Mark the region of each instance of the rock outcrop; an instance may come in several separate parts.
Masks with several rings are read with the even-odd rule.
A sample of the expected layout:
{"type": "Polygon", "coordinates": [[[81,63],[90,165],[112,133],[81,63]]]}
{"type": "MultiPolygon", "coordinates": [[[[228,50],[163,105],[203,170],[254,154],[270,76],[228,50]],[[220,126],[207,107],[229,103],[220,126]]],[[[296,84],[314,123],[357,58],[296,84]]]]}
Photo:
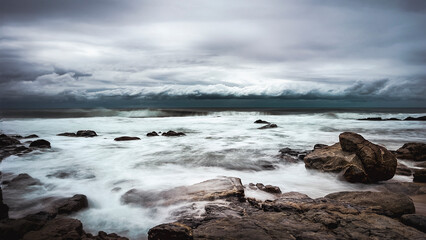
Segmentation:
{"type": "Polygon", "coordinates": [[[396,157],[402,159],[418,161],[426,161],[426,145],[425,143],[421,143],[411,142],[412,143],[407,143],[405,144],[395,152],[396,157]]]}
{"type": "Polygon", "coordinates": [[[305,167],[309,168],[321,170],[325,172],[343,172],[343,176],[347,181],[352,182],[371,183],[391,179],[395,174],[397,165],[397,161],[393,154],[383,147],[372,143],[366,140],[359,134],[348,132],[346,132],[339,135],[339,142],[331,146],[316,149],[311,153],[304,157],[305,167]]]}

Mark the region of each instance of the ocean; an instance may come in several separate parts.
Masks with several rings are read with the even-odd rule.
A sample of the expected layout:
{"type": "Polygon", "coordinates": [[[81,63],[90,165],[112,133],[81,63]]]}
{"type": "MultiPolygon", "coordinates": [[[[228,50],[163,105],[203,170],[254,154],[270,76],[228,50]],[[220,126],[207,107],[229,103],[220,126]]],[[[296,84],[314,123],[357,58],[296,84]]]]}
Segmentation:
{"type": "MultiPolygon", "coordinates": [[[[89,202],[89,208],[74,215],[77,219],[81,220],[86,231],[96,233],[101,230],[133,238],[144,238],[150,228],[161,223],[173,221],[173,212],[182,205],[146,208],[139,206],[122,204],[121,196],[129,190],[135,188],[153,192],[196,183],[221,176],[241,177],[243,184],[260,183],[279,186],[283,192],[295,191],[304,193],[314,198],[336,191],[373,189],[375,185],[352,184],[340,180],[338,175],[305,169],[304,162],[288,163],[279,158],[279,150],[286,147],[297,150],[312,150],[315,143],[332,144],[338,142],[339,133],[350,131],[358,133],[371,142],[382,145],[391,150],[395,150],[407,142],[426,142],[426,121],[361,121],[356,119],[371,117],[394,118],[418,117],[426,115],[426,109],[348,109],[328,110],[314,109],[273,109],[263,110],[255,109],[235,110],[211,109],[171,110],[149,109],[125,109],[53,110],[1,111],[0,129],[1,133],[25,135],[35,134],[51,143],[52,149],[35,151],[22,156],[11,156],[1,161],[1,170],[4,175],[26,173],[44,183],[32,191],[18,197],[22,199],[42,199],[56,196],[67,197],[78,193],[87,195],[89,202]],[[91,138],[81,138],[57,136],[61,132],[74,132],[78,130],[95,130],[99,136],[91,138]],[[165,132],[169,130],[185,132],[186,136],[178,137],[145,137],[150,131],[165,132]],[[254,123],[258,118],[277,124],[278,128],[258,129],[262,125],[254,123]],[[142,140],[117,142],[113,139],[121,136],[137,136],[142,140]],[[263,169],[264,164],[274,165],[275,169],[263,169]],[[58,177],[61,172],[69,173],[67,177],[58,177]]],[[[11,209],[10,217],[21,217],[34,210],[30,205],[11,209]]],[[[411,177],[395,176],[392,181],[411,181],[411,177]]],[[[411,167],[411,162],[403,162],[411,167]]],[[[4,191],[6,204],[8,198],[4,191]]]]}

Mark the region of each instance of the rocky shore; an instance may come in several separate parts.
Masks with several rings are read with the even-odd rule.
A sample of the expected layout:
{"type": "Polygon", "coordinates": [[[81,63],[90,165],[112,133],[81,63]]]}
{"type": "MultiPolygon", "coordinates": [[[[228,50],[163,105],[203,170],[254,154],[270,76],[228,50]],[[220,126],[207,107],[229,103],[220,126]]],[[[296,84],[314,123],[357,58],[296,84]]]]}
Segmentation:
{"type": "MultiPolygon", "coordinates": [[[[294,150],[286,147],[279,151],[278,160],[291,164],[303,162],[309,171],[317,171],[335,173],[337,178],[351,183],[374,184],[374,191],[353,191],[335,192],[319,198],[312,198],[303,193],[289,192],[267,183],[243,183],[238,177],[222,177],[208,180],[189,186],[183,186],[161,191],[148,191],[144,189],[134,188],[127,191],[121,196],[122,203],[146,208],[176,205],[183,206],[172,212],[173,222],[161,224],[150,229],[148,233],[148,239],[393,239],[426,239],[426,143],[407,143],[395,151],[390,151],[384,147],[371,142],[357,133],[345,132],[339,135],[338,142],[330,146],[318,144],[311,150],[294,150]],[[388,181],[396,175],[413,176],[413,182],[388,181]],[[400,162],[401,159],[415,163],[415,167],[409,167],[400,162]]],[[[5,196],[7,192],[17,195],[30,192],[34,187],[44,185],[41,181],[25,173],[17,174],[3,173],[0,191],[0,239],[128,239],[114,233],[108,234],[102,231],[95,235],[85,232],[81,222],[69,215],[90,207],[87,197],[81,194],[43,199],[36,199],[25,202],[5,196]],[[29,209],[29,213],[19,218],[10,219],[8,212],[24,205],[29,209]],[[46,203],[41,207],[33,203],[38,201],[46,203]]],[[[43,152],[51,148],[51,143],[32,134],[26,137],[0,134],[0,161],[11,155],[19,156],[36,150],[43,152]],[[29,139],[22,143],[20,139],[29,139]]],[[[95,137],[99,135],[94,130],[82,130],[75,133],[69,132],[57,135],[68,137],[95,137]]],[[[160,135],[168,137],[186,136],[183,132],[168,131],[160,135]]],[[[140,140],[139,137],[122,136],[111,140],[120,141],[140,140]]],[[[277,127],[267,121],[259,120],[254,123],[266,124],[264,129],[277,127]]],[[[150,132],[146,137],[161,136],[156,132],[150,132]]],[[[58,173],[58,178],[64,174],[74,173],[58,173]]],[[[273,163],[265,167],[274,168],[273,163]]]]}

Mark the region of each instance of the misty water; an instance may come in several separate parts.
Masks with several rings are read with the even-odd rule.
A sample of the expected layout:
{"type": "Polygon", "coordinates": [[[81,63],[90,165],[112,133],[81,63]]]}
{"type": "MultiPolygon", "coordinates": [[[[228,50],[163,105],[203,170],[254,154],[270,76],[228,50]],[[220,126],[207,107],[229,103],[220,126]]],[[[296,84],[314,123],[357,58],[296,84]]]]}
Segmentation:
{"type": "MultiPolygon", "coordinates": [[[[286,163],[279,158],[279,149],[286,147],[298,150],[311,150],[316,143],[329,144],[337,143],[339,133],[346,131],[356,132],[373,142],[394,150],[409,142],[417,141],[426,142],[426,123],[418,121],[360,121],[355,119],[367,117],[402,118],[409,116],[419,117],[426,113],[355,113],[347,112],[270,114],[266,112],[234,111],[212,112],[182,116],[169,115],[161,111],[143,110],[119,111],[104,117],[30,118],[1,118],[0,131],[7,134],[17,134],[24,135],[35,134],[51,142],[52,148],[48,150],[36,151],[20,157],[12,155],[1,162],[1,171],[5,174],[27,173],[43,183],[42,187],[23,196],[28,199],[55,196],[68,197],[78,193],[85,194],[89,200],[89,208],[73,216],[81,220],[86,231],[94,233],[100,230],[117,233],[131,238],[143,238],[151,227],[161,223],[173,221],[172,211],[180,206],[142,208],[138,206],[122,204],[121,197],[124,193],[133,188],[154,191],[170,189],[174,187],[193,184],[220,176],[241,177],[243,184],[261,183],[279,186],[283,192],[298,191],[315,198],[337,191],[348,190],[371,189],[374,185],[351,184],[340,180],[336,174],[329,174],[305,169],[303,162],[297,163],[286,163]],[[64,132],[75,132],[82,129],[95,130],[99,136],[92,138],[75,138],[55,135],[64,132]],[[145,137],[146,133],[153,131],[163,132],[168,130],[181,131],[187,134],[182,137],[145,137]],[[277,124],[278,128],[259,130],[260,125],[252,123],[259,118],[277,124]],[[141,137],[140,141],[115,142],[113,138],[126,135],[141,137]],[[273,164],[277,169],[267,171],[261,167],[266,163],[273,164]],[[62,172],[70,173],[68,178],[58,178],[53,175],[62,172]]],[[[27,209],[17,209],[10,212],[10,217],[19,217],[28,213],[27,209]]],[[[396,176],[394,180],[404,180],[411,181],[409,177],[396,176]]]]}

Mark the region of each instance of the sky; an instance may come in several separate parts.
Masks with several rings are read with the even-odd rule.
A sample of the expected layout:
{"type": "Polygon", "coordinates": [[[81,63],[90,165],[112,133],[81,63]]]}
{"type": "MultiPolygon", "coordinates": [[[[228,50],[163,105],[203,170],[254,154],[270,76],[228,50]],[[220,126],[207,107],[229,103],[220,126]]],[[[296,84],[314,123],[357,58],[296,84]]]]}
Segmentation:
{"type": "Polygon", "coordinates": [[[154,1],[132,0],[1,0],[0,15],[0,108],[137,107],[426,107],[426,0],[233,0],[158,0],[154,1]]]}

